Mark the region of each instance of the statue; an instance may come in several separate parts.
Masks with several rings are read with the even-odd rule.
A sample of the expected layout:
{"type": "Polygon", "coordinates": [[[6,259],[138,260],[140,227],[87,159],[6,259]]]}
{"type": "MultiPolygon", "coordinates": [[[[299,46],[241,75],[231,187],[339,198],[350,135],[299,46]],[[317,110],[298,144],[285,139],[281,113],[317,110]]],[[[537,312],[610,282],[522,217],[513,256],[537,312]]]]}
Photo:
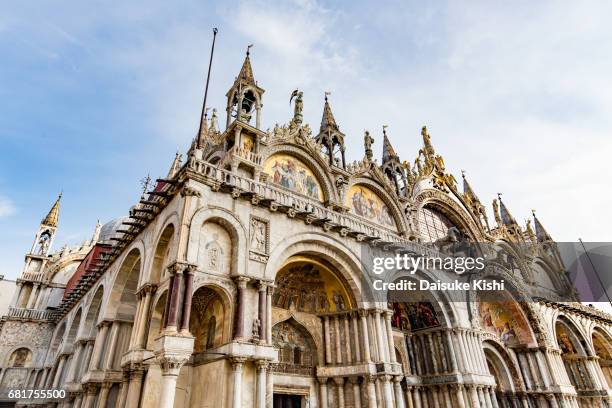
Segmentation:
{"type": "Polygon", "coordinates": [[[372,149],[372,145],[374,144],[374,140],[370,135],[369,131],[365,131],[364,139],[364,143],[366,158],[369,160],[371,160],[373,156],[372,149]]]}
{"type": "Polygon", "coordinates": [[[259,332],[260,332],[261,323],[259,318],[257,317],[256,317],[253,322],[252,335],[254,341],[258,341],[260,338],[259,332]]]}
{"type": "Polygon", "coordinates": [[[290,99],[290,105],[294,97],[296,98],[294,106],[294,116],[292,122],[299,126],[302,122],[303,98],[303,93],[296,88],[292,93],[290,99]]]}
{"type": "Polygon", "coordinates": [[[499,206],[497,200],[498,199],[494,199],[492,204],[493,208],[493,212],[494,214],[495,220],[498,226],[501,226],[501,218],[499,214],[499,206]]]}
{"type": "Polygon", "coordinates": [[[213,132],[218,132],[218,123],[217,110],[214,108],[213,107],[211,119],[211,123],[210,130],[213,132]]]}

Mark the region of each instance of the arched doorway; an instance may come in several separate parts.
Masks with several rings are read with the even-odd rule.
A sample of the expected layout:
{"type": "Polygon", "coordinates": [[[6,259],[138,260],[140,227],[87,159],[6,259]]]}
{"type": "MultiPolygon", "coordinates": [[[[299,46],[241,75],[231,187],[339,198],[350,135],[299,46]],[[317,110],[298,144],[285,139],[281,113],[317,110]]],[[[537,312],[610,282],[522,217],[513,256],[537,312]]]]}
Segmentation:
{"type": "Polygon", "coordinates": [[[321,365],[349,365],[357,362],[357,358],[362,354],[356,330],[359,318],[355,312],[355,300],[344,277],[330,264],[324,260],[313,256],[298,255],[288,259],[276,274],[274,293],[272,297],[272,340],[279,353],[279,362],[270,367],[274,377],[273,402],[274,408],[289,408],[306,406],[306,401],[326,398],[328,406],[337,406],[342,398],[348,406],[354,395],[331,381],[329,385],[319,386],[316,377],[316,366],[321,365]]]}
{"type": "Polygon", "coordinates": [[[567,374],[578,395],[578,404],[582,407],[590,407],[601,401],[601,397],[596,397],[596,390],[601,388],[594,376],[593,370],[594,366],[589,358],[588,348],[584,338],[578,329],[570,319],[563,315],[560,315],[555,324],[555,335],[558,347],[561,352],[561,357],[567,374]]]}
{"type": "Polygon", "coordinates": [[[593,346],[595,353],[598,358],[598,362],[602,373],[606,382],[604,385],[608,388],[612,388],[612,340],[610,336],[600,328],[595,328],[592,335],[593,346]]]}
{"type": "Polygon", "coordinates": [[[495,398],[499,407],[512,407],[515,399],[515,393],[524,389],[520,379],[519,370],[509,352],[499,343],[492,341],[484,341],[483,348],[488,370],[495,380],[494,394],[490,398],[495,398]]]}

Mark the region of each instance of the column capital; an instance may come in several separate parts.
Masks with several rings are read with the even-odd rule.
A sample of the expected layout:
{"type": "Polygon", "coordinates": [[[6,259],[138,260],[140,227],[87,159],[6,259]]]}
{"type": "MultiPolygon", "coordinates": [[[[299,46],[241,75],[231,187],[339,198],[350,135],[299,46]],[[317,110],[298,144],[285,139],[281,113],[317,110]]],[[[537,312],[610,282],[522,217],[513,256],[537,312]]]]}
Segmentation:
{"type": "Polygon", "coordinates": [[[317,378],[317,379],[320,384],[325,385],[329,379],[328,377],[321,377],[317,378]]]}
{"type": "Polygon", "coordinates": [[[269,282],[269,281],[262,280],[258,280],[257,283],[257,287],[259,292],[264,292],[268,290],[269,282]]]}
{"type": "Polygon", "coordinates": [[[247,361],[247,358],[245,357],[234,357],[230,358],[231,363],[234,370],[235,371],[241,371],[245,362],[247,361]]]}
{"type": "Polygon", "coordinates": [[[110,389],[112,387],[112,383],[110,382],[104,382],[100,384],[100,388],[103,389],[110,389]]]}
{"type": "Polygon", "coordinates": [[[258,369],[266,370],[269,368],[270,364],[271,363],[267,360],[257,360],[256,359],[255,364],[258,369]]]}
{"type": "Polygon", "coordinates": [[[354,385],[359,385],[360,383],[360,378],[358,377],[348,377],[348,382],[354,385]]]}
{"type": "Polygon", "coordinates": [[[136,294],[139,295],[144,295],[152,293],[156,291],[158,285],[151,283],[148,282],[144,284],[137,290],[136,294]]]}
{"type": "Polygon", "coordinates": [[[234,280],[239,289],[245,289],[247,285],[247,284],[251,279],[252,278],[242,275],[234,277],[234,280]]]}
{"type": "Polygon", "coordinates": [[[358,312],[359,316],[363,318],[363,317],[367,317],[369,314],[369,310],[364,309],[360,309],[356,312],[358,312]]]}
{"type": "Polygon", "coordinates": [[[162,376],[167,375],[174,375],[178,376],[180,369],[189,358],[189,355],[185,354],[163,353],[156,357],[160,365],[162,372],[162,376]]]}
{"type": "Polygon", "coordinates": [[[404,378],[404,376],[402,375],[397,375],[393,377],[393,382],[397,383],[401,383],[401,382],[404,378]]]}
{"type": "Polygon", "coordinates": [[[344,378],[342,377],[334,377],[333,380],[334,381],[336,385],[341,386],[345,385],[344,384],[344,378]]]}

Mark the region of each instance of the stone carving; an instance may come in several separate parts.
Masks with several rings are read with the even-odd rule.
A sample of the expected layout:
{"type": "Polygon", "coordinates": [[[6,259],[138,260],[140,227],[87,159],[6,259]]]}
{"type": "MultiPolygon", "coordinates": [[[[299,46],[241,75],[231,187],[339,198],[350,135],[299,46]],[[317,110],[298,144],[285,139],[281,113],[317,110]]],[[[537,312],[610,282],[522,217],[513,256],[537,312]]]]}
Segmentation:
{"type": "Polygon", "coordinates": [[[267,239],[268,241],[267,223],[263,220],[256,218],[252,217],[250,224],[250,246],[251,250],[264,254],[267,253],[267,239]]]}
{"type": "Polygon", "coordinates": [[[256,343],[259,339],[259,334],[261,326],[260,318],[256,317],[253,322],[252,333],[252,338],[256,343]]]}

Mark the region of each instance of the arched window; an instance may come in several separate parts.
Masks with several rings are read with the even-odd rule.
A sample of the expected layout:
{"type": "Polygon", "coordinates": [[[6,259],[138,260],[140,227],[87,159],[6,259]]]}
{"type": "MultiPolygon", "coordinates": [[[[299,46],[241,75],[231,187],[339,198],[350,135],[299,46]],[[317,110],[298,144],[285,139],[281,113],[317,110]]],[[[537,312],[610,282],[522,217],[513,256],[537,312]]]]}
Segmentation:
{"type": "Polygon", "coordinates": [[[426,206],[419,211],[418,218],[420,232],[426,242],[433,242],[438,239],[446,237],[450,228],[454,226],[452,222],[443,214],[439,211],[430,207],[426,206]]]}
{"type": "Polygon", "coordinates": [[[32,354],[30,350],[26,348],[19,348],[13,352],[9,360],[9,367],[17,368],[26,367],[28,366],[31,360],[32,354]]]}

